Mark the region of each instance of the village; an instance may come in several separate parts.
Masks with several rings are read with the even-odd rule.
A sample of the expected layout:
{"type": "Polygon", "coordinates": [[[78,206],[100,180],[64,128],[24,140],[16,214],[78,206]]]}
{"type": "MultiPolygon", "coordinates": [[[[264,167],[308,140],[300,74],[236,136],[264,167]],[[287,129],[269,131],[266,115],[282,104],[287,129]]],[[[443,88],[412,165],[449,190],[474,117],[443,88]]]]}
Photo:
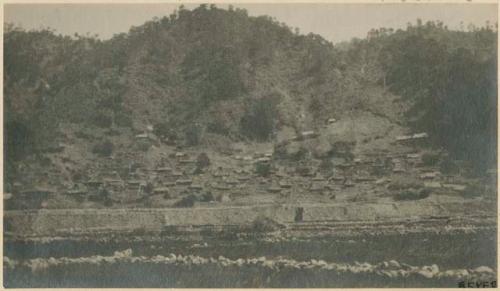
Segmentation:
{"type": "Polygon", "coordinates": [[[4,4],[4,60],[3,283],[4,288],[410,288],[497,287],[498,215],[497,115],[498,11],[497,4],[467,5],[382,5],[335,3],[184,3],[178,2],[131,5],[4,4]]]}
{"type": "MultiPolygon", "coordinates": [[[[332,118],[320,133],[310,130],[284,139],[279,143],[259,145],[259,152],[245,146],[236,146],[222,153],[193,148],[183,148],[161,140],[153,134],[152,127],[136,135],[134,142],[142,147],[148,148],[149,153],[118,151],[113,156],[102,158],[86,174],[65,183],[53,186],[24,189],[20,182],[12,186],[13,193],[3,196],[7,209],[98,208],[222,207],[227,206],[278,204],[324,204],[370,202],[379,203],[395,201],[420,200],[439,202],[462,201],[466,199],[485,199],[483,193],[494,190],[477,185],[494,185],[490,182],[481,183],[483,178],[471,177],[466,179],[466,165],[457,166],[456,160],[451,166],[439,161],[439,152],[424,148],[428,138],[426,132],[385,138],[390,139],[391,149],[390,153],[381,149],[353,154],[354,142],[342,141],[335,143],[323,157],[315,157],[307,149],[307,143],[319,143],[318,139],[336,120],[332,118]]],[[[51,155],[57,156],[65,154],[62,146],[59,151],[51,155]]],[[[494,179],[495,171],[491,171],[490,179],[494,179]]],[[[50,171],[42,177],[49,178],[50,171]]]]}

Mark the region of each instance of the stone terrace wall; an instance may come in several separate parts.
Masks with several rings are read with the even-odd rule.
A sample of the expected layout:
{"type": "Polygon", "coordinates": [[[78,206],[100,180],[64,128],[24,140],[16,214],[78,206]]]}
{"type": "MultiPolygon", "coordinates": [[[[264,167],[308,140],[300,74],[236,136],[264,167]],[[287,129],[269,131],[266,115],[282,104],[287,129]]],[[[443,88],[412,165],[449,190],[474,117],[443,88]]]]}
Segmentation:
{"type": "Polygon", "coordinates": [[[409,202],[378,204],[361,203],[318,205],[273,205],[246,207],[234,207],[220,208],[216,207],[196,208],[135,209],[105,209],[14,211],[4,211],[5,230],[9,233],[20,236],[55,236],[66,233],[90,233],[100,231],[160,230],[166,227],[173,226],[185,227],[194,226],[209,226],[242,225],[249,224],[258,217],[267,217],[283,224],[293,223],[298,206],[303,208],[303,222],[354,222],[403,221],[409,219],[440,217],[453,217],[460,218],[484,216],[495,217],[497,211],[495,205],[475,201],[471,202],[436,204],[435,203],[409,202]]]}

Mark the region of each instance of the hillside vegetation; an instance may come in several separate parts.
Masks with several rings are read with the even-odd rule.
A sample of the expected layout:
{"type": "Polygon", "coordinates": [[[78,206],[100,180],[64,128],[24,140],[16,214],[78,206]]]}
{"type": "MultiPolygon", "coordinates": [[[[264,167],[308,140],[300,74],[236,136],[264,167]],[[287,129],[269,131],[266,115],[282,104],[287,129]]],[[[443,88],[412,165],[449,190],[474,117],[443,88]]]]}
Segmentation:
{"type": "MultiPolygon", "coordinates": [[[[383,29],[373,30],[367,39],[357,40],[335,46],[318,35],[312,34],[305,35],[267,16],[251,17],[242,9],[219,9],[212,5],[203,5],[191,11],[181,8],[171,15],[150,21],[125,33],[104,41],[92,36],[60,36],[49,29],[28,31],[7,24],[4,39],[4,82],[6,173],[14,173],[18,162],[33,154],[40,154],[66,139],[60,125],[75,124],[81,127],[120,131],[125,128],[136,135],[152,124],[156,136],[192,147],[220,137],[230,142],[274,140],[279,132],[289,128],[297,132],[314,129],[331,117],[341,118],[359,111],[367,111],[419,131],[427,131],[432,138],[434,146],[446,149],[455,157],[474,161],[480,169],[492,165],[496,156],[496,50],[497,29],[488,25],[463,31],[448,30],[442,23],[417,23],[402,30],[383,29]]],[[[93,143],[93,138],[83,139],[88,143],[93,143]]]]}
{"type": "Polygon", "coordinates": [[[496,28],[488,24],[480,28],[470,26],[468,31],[450,31],[442,22],[429,22],[425,24],[418,20],[416,25],[408,25],[406,30],[379,29],[371,31],[368,39],[353,43],[347,53],[352,57],[350,63],[356,62],[356,59],[368,59],[367,63],[373,62],[372,75],[379,84],[410,102],[411,106],[406,113],[408,125],[418,130],[428,132],[434,140],[435,145],[443,147],[459,158],[475,161],[477,166],[496,163],[492,157],[496,156],[497,125],[497,35],[496,28]]]}

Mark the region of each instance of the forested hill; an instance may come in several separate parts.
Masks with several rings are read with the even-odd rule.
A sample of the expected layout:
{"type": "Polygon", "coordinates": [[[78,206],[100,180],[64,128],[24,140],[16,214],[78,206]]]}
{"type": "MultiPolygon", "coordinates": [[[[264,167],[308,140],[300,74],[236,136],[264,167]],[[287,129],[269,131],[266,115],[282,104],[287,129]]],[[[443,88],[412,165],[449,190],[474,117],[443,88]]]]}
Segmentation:
{"type": "Polygon", "coordinates": [[[318,35],[305,35],[267,16],[249,17],[243,9],[220,10],[213,5],[203,5],[191,11],[181,8],[174,14],[150,21],[105,41],[91,36],[60,36],[49,30],[27,31],[7,25],[4,37],[4,92],[7,163],[22,159],[29,153],[35,153],[64,138],[59,129],[61,124],[78,124],[82,126],[120,130],[125,128],[138,132],[153,124],[156,135],[195,146],[205,139],[223,137],[231,141],[258,141],[272,140],[275,134],[286,127],[299,131],[313,129],[330,117],[341,117],[352,111],[369,110],[430,134],[436,146],[445,148],[457,156],[487,164],[496,150],[496,28],[488,26],[461,31],[448,30],[442,23],[418,23],[403,30],[380,29],[371,31],[368,38],[335,46],[318,35]],[[394,103],[385,96],[402,96],[399,104],[394,103]],[[397,115],[397,108],[404,108],[405,116],[397,115]]]}
{"type": "Polygon", "coordinates": [[[442,22],[429,22],[424,24],[418,19],[415,25],[409,24],[406,30],[378,29],[372,30],[367,39],[353,41],[348,46],[346,63],[367,67],[381,86],[407,100],[411,104],[406,113],[407,124],[411,127],[431,134],[435,145],[443,147],[458,158],[475,161],[477,165],[496,165],[496,160],[491,158],[496,156],[497,144],[497,27],[488,23],[483,27],[469,26],[467,31],[450,31],[442,22]]]}

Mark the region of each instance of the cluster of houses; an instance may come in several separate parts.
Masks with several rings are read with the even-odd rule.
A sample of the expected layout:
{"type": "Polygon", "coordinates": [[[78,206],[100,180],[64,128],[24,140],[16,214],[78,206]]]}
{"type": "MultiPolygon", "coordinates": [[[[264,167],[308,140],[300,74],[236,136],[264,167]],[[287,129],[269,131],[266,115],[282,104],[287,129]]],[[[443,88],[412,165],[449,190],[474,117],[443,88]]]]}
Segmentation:
{"type": "MultiPolygon", "coordinates": [[[[367,154],[335,164],[329,172],[322,171],[316,164],[310,162],[305,165],[293,165],[282,163],[273,154],[273,150],[250,154],[234,154],[223,158],[231,160],[223,163],[213,163],[209,166],[201,167],[195,153],[190,155],[179,151],[168,156],[163,156],[155,167],[149,168],[130,161],[125,168],[127,161],[120,159],[110,160],[103,169],[98,170],[95,176],[82,183],[76,183],[63,193],[81,202],[88,200],[103,203],[107,206],[116,205],[140,205],[154,197],[166,203],[160,206],[168,206],[188,195],[194,195],[204,202],[230,202],[249,195],[271,195],[283,199],[292,198],[293,194],[320,195],[332,200],[336,198],[336,192],[362,184],[368,183],[374,187],[385,187],[390,181],[390,175],[407,175],[421,179],[428,188],[442,188],[457,191],[465,191],[465,186],[451,182],[435,168],[422,167],[422,153],[403,153],[397,154],[377,153],[367,154]],[[266,175],[262,175],[255,170],[258,164],[268,165],[271,171],[266,175]]],[[[46,189],[30,189],[15,195],[17,199],[30,201],[30,208],[43,208],[48,196],[62,194],[46,189]]],[[[423,140],[428,136],[424,133],[395,138],[397,142],[410,142],[414,140],[423,140]]],[[[315,132],[307,131],[296,137],[295,140],[311,139],[317,136],[315,132]]],[[[3,198],[7,200],[12,199],[11,195],[3,198]]]]}

